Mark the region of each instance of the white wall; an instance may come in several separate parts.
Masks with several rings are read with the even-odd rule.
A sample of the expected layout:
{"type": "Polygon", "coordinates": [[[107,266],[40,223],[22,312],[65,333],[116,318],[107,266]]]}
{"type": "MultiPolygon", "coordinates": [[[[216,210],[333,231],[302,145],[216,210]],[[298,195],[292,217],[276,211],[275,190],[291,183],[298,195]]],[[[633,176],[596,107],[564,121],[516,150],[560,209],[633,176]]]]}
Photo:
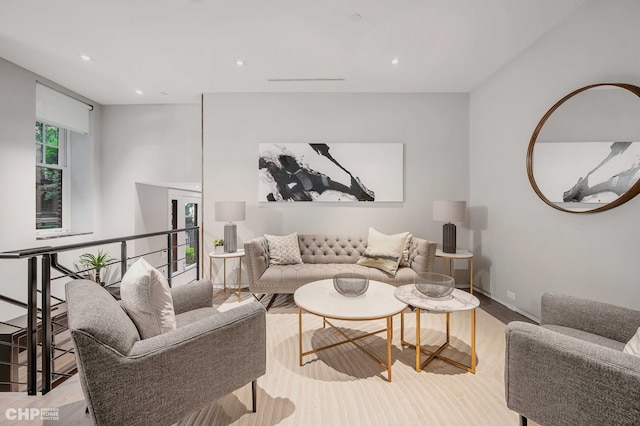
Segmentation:
{"type": "MultiPolygon", "coordinates": [[[[205,94],[204,99],[203,197],[205,252],[213,251],[212,240],[223,237],[223,223],[215,221],[213,205],[214,201],[243,200],[247,202],[246,221],[238,223],[239,247],[245,241],[265,233],[283,234],[292,232],[366,236],[370,226],[386,233],[409,231],[417,236],[441,242],[442,223],[432,222],[432,201],[444,199],[468,200],[468,94],[205,94]],[[258,203],[258,143],[333,142],[400,142],[404,144],[404,203],[258,203]]],[[[468,233],[462,223],[458,228],[458,243],[461,248],[468,248],[468,233]]]]}
{"type": "MultiPolygon", "coordinates": [[[[94,234],[89,236],[80,236],[43,240],[35,240],[35,167],[34,144],[35,102],[35,88],[37,80],[77,98],[94,105],[91,124],[92,132],[88,142],[98,145],[99,139],[101,106],[96,104],[12,63],[0,58],[0,130],[0,200],[0,251],[14,250],[48,245],[55,246],[77,243],[94,238],[100,234],[99,219],[100,210],[99,206],[100,198],[98,167],[93,169],[93,218],[83,223],[94,223],[94,234]]],[[[18,300],[27,302],[27,260],[0,260],[0,279],[1,293],[18,300]]],[[[24,310],[5,303],[0,303],[0,320],[4,320],[25,314],[24,310]]],[[[61,262],[69,266],[78,255],[74,253],[67,253],[60,256],[61,262]]],[[[62,282],[55,281],[52,285],[53,294],[59,296],[64,293],[62,282]]],[[[97,163],[94,149],[93,162],[97,163]]]]}
{"type": "Polygon", "coordinates": [[[543,114],[557,101],[569,92],[592,83],[621,82],[640,85],[640,57],[638,53],[640,4],[637,0],[590,1],[470,94],[470,188],[472,243],[475,256],[476,285],[496,298],[533,317],[540,317],[540,295],[546,291],[557,291],[639,309],[640,305],[638,278],[640,274],[640,227],[638,223],[640,196],[617,208],[603,213],[579,215],[559,212],[543,203],[532,190],[527,177],[525,164],[527,147],[532,133],[543,114]],[[506,291],[515,292],[515,301],[506,298],[506,291]]]}
{"type": "Polygon", "coordinates": [[[103,218],[103,227],[110,237],[118,237],[134,234],[137,208],[136,182],[153,184],[165,182],[201,183],[201,121],[200,106],[192,104],[175,104],[171,105],[125,105],[105,106],[103,113],[104,130],[102,136],[104,142],[100,154],[102,170],[103,218]]]}

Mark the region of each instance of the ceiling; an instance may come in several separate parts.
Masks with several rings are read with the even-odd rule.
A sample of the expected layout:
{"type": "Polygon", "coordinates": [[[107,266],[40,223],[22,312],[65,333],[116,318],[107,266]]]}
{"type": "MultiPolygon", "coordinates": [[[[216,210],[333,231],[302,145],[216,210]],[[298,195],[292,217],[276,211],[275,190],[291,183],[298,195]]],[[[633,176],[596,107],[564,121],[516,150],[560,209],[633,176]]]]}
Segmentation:
{"type": "Polygon", "coordinates": [[[0,5],[0,56],[101,104],[130,104],[198,102],[200,93],[219,92],[469,92],[583,4],[585,0],[111,0],[1,0],[0,5]],[[88,62],[79,57],[83,54],[92,57],[88,62]],[[244,66],[236,65],[237,60],[246,61],[244,66]],[[393,58],[400,59],[396,66],[391,63],[393,58]]]}

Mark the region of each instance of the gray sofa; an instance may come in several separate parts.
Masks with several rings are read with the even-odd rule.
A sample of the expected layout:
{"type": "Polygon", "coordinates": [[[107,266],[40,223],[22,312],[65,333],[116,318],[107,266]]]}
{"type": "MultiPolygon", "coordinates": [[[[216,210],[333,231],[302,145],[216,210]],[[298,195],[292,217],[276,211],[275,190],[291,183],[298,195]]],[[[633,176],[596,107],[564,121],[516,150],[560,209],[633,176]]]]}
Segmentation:
{"type": "Polygon", "coordinates": [[[640,311],[565,295],[547,293],[542,296],[541,326],[520,322],[509,323],[506,329],[505,391],[507,406],[521,415],[521,424],[526,424],[528,418],[541,425],[640,425],[640,357],[621,352],[627,342],[632,338],[640,325],[640,311]]]}
{"type": "Polygon", "coordinates": [[[212,307],[213,284],[208,280],[173,288],[172,293],[178,329],[141,341],[137,328],[118,301],[106,290],[92,281],[74,280],[66,284],[69,326],[74,345],[80,380],[86,402],[96,425],[156,425],[173,424],[186,415],[227,394],[251,382],[252,386],[253,408],[255,412],[256,379],[265,373],[266,359],[266,331],[265,308],[255,301],[221,313],[212,307]]]}
{"type": "Polygon", "coordinates": [[[433,269],[435,259],[436,243],[428,240],[413,237],[409,252],[409,267],[400,267],[394,277],[380,270],[356,264],[366,248],[367,239],[362,237],[346,237],[323,235],[297,235],[303,264],[291,265],[269,265],[269,252],[266,237],[257,237],[245,243],[245,262],[248,271],[250,291],[255,294],[262,293],[294,293],[296,289],[305,284],[313,281],[330,278],[339,273],[349,272],[362,274],[373,280],[389,283],[396,286],[413,283],[417,272],[427,272],[433,269]]]}

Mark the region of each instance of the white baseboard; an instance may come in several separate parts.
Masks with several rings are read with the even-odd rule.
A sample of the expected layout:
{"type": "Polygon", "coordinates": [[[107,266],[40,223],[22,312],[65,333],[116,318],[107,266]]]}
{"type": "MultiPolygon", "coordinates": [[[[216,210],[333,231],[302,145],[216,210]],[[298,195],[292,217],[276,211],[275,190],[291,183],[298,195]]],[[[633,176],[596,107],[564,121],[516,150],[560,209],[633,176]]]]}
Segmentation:
{"type": "Polygon", "coordinates": [[[482,289],[474,287],[474,292],[478,292],[488,297],[494,301],[501,304],[514,311],[538,323],[540,322],[540,319],[533,315],[518,308],[507,302],[495,297],[489,293],[482,289]]]}

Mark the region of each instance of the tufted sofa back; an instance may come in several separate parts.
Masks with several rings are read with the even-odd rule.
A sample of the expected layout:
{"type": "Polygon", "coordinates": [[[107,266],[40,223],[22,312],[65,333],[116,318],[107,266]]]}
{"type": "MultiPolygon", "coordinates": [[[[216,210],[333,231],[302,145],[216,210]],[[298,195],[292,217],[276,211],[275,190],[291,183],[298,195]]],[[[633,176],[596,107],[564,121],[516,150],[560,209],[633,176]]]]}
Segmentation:
{"type": "Polygon", "coordinates": [[[366,238],[358,237],[344,237],[324,235],[298,235],[301,257],[303,262],[310,264],[323,264],[336,263],[340,264],[349,263],[356,263],[365,251],[367,244],[366,238]]]}
{"type": "Polygon", "coordinates": [[[401,267],[396,275],[392,276],[377,269],[356,264],[366,249],[367,239],[362,237],[344,237],[329,235],[310,235],[298,234],[298,243],[303,264],[283,265],[270,265],[268,243],[264,236],[254,238],[244,243],[246,255],[243,262],[246,266],[251,293],[294,293],[297,288],[311,281],[329,278],[340,272],[355,272],[367,275],[371,279],[389,283],[393,285],[400,285],[413,282],[416,273],[429,271],[433,269],[437,243],[413,236],[409,250],[409,267],[401,267]]]}

